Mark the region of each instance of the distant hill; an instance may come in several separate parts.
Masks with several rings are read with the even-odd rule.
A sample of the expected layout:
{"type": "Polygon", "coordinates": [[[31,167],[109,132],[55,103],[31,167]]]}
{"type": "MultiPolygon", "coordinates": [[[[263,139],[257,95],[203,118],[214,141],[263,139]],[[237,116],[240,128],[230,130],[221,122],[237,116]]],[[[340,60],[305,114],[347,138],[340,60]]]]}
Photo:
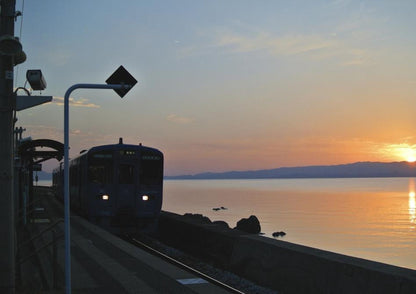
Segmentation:
{"type": "Polygon", "coordinates": [[[215,173],[210,172],[191,175],[170,176],[164,177],[167,179],[257,179],[280,178],[352,178],[375,177],[416,177],[416,163],[402,162],[393,162],[389,163],[377,162],[356,162],[358,163],[324,166],[283,167],[274,169],[270,169],[247,171],[234,171],[215,173]]]}

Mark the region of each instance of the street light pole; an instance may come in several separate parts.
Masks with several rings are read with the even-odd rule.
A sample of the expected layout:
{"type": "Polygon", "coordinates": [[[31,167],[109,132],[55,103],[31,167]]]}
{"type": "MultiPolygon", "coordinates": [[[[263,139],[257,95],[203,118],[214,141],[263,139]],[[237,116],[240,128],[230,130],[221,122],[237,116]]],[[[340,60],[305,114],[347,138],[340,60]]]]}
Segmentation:
{"type": "Polygon", "coordinates": [[[66,294],[71,294],[71,264],[70,241],[70,215],[69,182],[69,99],[70,95],[74,90],[79,89],[103,89],[124,90],[128,91],[133,85],[119,84],[75,84],[68,89],[65,94],[64,101],[64,220],[65,242],[65,274],[66,294]]]}

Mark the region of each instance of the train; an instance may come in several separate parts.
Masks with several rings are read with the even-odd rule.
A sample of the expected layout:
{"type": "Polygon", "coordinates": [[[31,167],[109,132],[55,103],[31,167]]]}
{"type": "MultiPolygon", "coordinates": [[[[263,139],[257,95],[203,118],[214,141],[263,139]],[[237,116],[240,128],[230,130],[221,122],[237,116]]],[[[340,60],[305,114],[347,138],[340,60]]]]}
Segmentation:
{"type": "MultiPolygon", "coordinates": [[[[90,221],[103,227],[114,233],[137,231],[156,231],[163,200],[163,171],[164,157],[162,152],[154,148],[138,145],[124,144],[121,137],[118,144],[113,144],[98,146],[80,152],[79,156],[69,161],[69,193],[71,210],[76,212],[90,221]]],[[[52,186],[58,198],[63,200],[64,190],[64,167],[62,162],[53,172],[52,186]]]]}

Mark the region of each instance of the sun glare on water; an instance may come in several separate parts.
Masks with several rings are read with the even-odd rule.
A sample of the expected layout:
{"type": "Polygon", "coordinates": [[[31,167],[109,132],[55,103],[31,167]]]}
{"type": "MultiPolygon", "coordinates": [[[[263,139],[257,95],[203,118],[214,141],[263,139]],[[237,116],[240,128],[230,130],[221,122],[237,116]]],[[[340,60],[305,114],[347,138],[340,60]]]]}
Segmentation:
{"type": "Polygon", "coordinates": [[[416,224],[416,201],[415,184],[415,180],[416,179],[413,178],[409,179],[409,194],[408,206],[410,222],[412,223],[412,228],[414,228],[414,224],[416,224]]]}

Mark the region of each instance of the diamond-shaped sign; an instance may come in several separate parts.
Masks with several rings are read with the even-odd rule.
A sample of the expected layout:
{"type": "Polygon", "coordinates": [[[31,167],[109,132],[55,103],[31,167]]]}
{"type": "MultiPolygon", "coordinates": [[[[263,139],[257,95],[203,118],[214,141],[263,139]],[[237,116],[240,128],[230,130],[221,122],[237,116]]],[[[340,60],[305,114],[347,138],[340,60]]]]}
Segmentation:
{"type": "Polygon", "coordinates": [[[129,90],[137,83],[137,80],[122,66],[120,66],[106,81],[107,84],[117,84],[126,86],[120,89],[114,89],[115,92],[122,98],[126,95],[129,90]]]}

